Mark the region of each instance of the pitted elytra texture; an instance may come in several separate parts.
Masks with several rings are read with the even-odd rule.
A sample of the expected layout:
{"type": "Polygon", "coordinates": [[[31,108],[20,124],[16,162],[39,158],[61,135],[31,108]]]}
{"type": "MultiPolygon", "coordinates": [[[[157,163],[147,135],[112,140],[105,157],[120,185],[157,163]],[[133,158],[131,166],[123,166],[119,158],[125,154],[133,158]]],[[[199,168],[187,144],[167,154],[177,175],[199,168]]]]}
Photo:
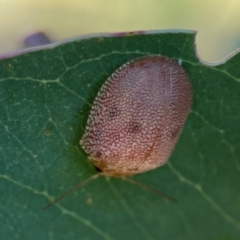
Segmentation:
{"type": "Polygon", "coordinates": [[[178,139],[188,115],[191,107],[192,97],[192,88],[185,70],[175,60],[159,56],[148,56],[146,57],[138,58],[125,64],[113,73],[103,85],[96,97],[89,115],[85,132],[80,142],[84,150],[89,154],[89,158],[105,175],[116,176],[132,175],[138,173],[147,171],[158,167],[166,163],[178,139]]]}

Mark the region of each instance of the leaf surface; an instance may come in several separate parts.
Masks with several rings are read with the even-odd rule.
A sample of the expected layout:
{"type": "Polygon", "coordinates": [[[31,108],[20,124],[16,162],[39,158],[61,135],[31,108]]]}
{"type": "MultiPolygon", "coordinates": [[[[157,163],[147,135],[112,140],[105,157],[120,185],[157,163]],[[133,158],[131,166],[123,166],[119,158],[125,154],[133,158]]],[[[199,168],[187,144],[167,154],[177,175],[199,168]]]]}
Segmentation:
{"type": "Polygon", "coordinates": [[[234,56],[225,63],[217,66],[204,65],[196,56],[194,45],[195,32],[157,32],[149,34],[128,34],[120,36],[98,36],[69,42],[5,59],[0,61],[0,214],[0,225],[1,239],[57,239],[132,239],[169,239],[173,240],[188,239],[193,240],[212,239],[227,240],[238,239],[240,231],[240,107],[240,53],[234,56]],[[133,176],[133,179],[143,182],[164,192],[178,200],[177,205],[152,192],[133,185],[120,179],[101,177],[82,187],[46,211],[41,211],[44,206],[73,186],[93,175],[96,171],[79,145],[79,140],[82,136],[91,105],[100,87],[111,73],[131,59],[150,54],[160,54],[180,60],[189,75],[194,91],[194,97],[192,109],[180,139],[169,161],[165,166],[143,174],[133,176]]]}

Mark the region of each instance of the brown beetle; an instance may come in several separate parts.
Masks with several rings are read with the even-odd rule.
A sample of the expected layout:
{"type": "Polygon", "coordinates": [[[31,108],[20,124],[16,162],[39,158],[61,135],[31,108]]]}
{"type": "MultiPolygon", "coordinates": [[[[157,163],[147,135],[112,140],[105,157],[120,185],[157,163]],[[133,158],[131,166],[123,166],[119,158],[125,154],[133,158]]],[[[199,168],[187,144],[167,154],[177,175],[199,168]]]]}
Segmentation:
{"type": "MultiPolygon", "coordinates": [[[[178,139],[183,128],[191,107],[192,101],[192,88],[185,70],[181,67],[177,61],[166,57],[153,55],[135,59],[125,64],[118,69],[108,78],[99,91],[93,104],[88,119],[84,135],[80,141],[80,145],[88,154],[91,161],[101,172],[93,176],[70,190],[59,198],[55,200],[55,202],[71,192],[78,187],[101,175],[117,177],[133,175],[154,169],[166,163],[178,139]]],[[[137,184],[133,179],[127,179],[132,183],[137,184]]],[[[154,191],[160,191],[147,187],[154,191]]],[[[139,184],[146,188],[146,185],[139,184]]]]}

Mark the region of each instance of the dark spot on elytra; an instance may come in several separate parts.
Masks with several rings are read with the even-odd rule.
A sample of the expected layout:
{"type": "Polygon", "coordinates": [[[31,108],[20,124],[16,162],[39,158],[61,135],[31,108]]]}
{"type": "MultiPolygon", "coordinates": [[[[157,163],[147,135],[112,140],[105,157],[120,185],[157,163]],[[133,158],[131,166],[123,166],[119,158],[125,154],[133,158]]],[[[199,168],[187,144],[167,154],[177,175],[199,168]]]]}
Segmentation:
{"type": "Polygon", "coordinates": [[[96,157],[100,158],[102,155],[103,154],[99,151],[97,151],[96,156],[96,157]]]}
{"type": "Polygon", "coordinates": [[[136,121],[132,121],[131,123],[130,121],[129,128],[129,133],[140,133],[141,131],[141,125],[137,122],[136,121]]]}
{"type": "Polygon", "coordinates": [[[171,137],[173,139],[175,139],[179,134],[181,130],[181,128],[177,128],[179,129],[176,129],[172,132],[171,137]]]}
{"type": "Polygon", "coordinates": [[[119,108],[115,106],[116,107],[112,107],[109,111],[108,117],[111,119],[120,115],[121,113],[120,109],[119,108]]]}

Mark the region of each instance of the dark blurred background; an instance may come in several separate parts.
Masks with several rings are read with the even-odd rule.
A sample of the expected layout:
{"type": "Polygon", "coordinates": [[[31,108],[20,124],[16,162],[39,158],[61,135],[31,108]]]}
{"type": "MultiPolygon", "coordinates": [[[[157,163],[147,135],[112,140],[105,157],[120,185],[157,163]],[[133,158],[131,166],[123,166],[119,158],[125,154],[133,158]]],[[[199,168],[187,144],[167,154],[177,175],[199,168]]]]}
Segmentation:
{"type": "Polygon", "coordinates": [[[30,35],[39,31],[45,32],[49,38],[54,41],[84,34],[106,32],[118,32],[140,30],[171,29],[191,29],[199,31],[197,38],[197,49],[201,58],[206,61],[216,61],[220,60],[240,46],[240,0],[133,0],[67,0],[0,0],[0,54],[11,52],[23,48],[23,39],[30,35]]]}

